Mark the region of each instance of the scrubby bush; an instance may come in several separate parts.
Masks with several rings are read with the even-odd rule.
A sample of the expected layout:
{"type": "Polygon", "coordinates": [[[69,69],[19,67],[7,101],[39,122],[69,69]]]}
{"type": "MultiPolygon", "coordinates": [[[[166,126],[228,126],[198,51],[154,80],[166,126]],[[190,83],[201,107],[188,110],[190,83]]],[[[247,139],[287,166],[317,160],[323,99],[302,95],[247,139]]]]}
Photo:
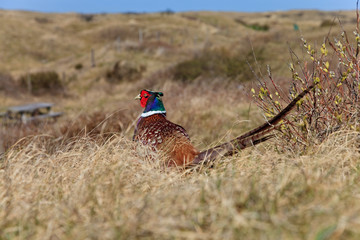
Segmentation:
{"type": "MultiPolygon", "coordinates": [[[[199,77],[224,77],[241,82],[246,81],[253,78],[254,76],[250,67],[248,66],[255,62],[252,50],[244,54],[240,52],[232,52],[227,49],[222,48],[213,50],[206,49],[201,53],[193,58],[179,63],[173,69],[174,79],[186,82],[190,82],[199,77]]],[[[257,61],[260,62],[264,59],[263,48],[259,48],[254,50],[257,57],[257,61]]]]}
{"type": "Polygon", "coordinates": [[[78,63],[73,67],[77,70],[81,70],[83,68],[83,64],[82,63],[78,63]]]}
{"type": "Polygon", "coordinates": [[[322,21],[322,22],[320,26],[321,27],[331,27],[336,25],[336,22],[332,20],[326,20],[322,21]]]}
{"type": "Polygon", "coordinates": [[[175,14],[175,11],[172,10],[168,8],[168,9],[165,10],[160,12],[162,15],[171,15],[175,14]]]}
{"type": "Polygon", "coordinates": [[[253,88],[254,98],[259,106],[269,119],[281,111],[288,102],[295,98],[298,94],[312,84],[316,84],[315,88],[304,98],[297,103],[297,107],[295,111],[285,119],[279,129],[281,133],[281,139],[288,143],[282,145],[293,149],[305,149],[309,146],[320,143],[332,133],[339,130],[344,129],[360,130],[359,122],[360,112],[360,82],[359,78],[360,72],[360,65],[358,58],[360,43],[359,26],[354,32],[353,39],[349,38],[347,33],[344,30],[338,38],[333,41],[327,37],[320,48],[316,48],[304,39],[302,39],[305,52],[307,56],[305,59],[301,59],[292,51],[293,62],[289,65],[292,76],[290,94],[285,93],[274,83],[269,70],[270,85],[276,90],[272,91],[264,81],[255,92],[253,88]]]}
{"type": "Polygon", "coordinates": [[[125,80],[126,81],[131,81],[136,80],[141,78],[142,74],[146,69],[147,68],[143,65],[138,65],[134,64],[124,61],[119,61],[114,64],[113,68],[107,71],[105,77],[108,82],[114,84],[119,83],[125,80]]]}
{"type": "Polygon", "coordinates": [[[269,30],[269,26],[265,24],[266,25],[263,25],[256,23],[254,24],[253,24],[246,26],[254,30],[259,31],[267,31],[269,30]]]}
{"type": "Polygon", "coordinates": [[[28,89],[32,94],[57,93],[62,93],[65,89],[63,84],[57,72],[53,71],[42,71],[44,72],[39,72],[26,74],[20,77],[19,80],[20,85],[24,88],[28,89]]]}
{"type": "Polygon", "coordinates": [[[17,92],[18,91],[18,87],[13,78],[10,74],[0,73],[0,92],[4,92],[6,94],[13,94],[17,92]]]}
{"type": "Polygon", "coordinates": [[[90,22],[94,20],[95,16],[94,14],[81,14],[79,15],[80,19],[81,19],[86,22],[90,22]]]}
{"type": "Polygon", "coordinates": [[[204,62],[202,58],[197,57],[186,61],[180,62],[180,63],[176,65],[174,72],[174,78],[179,80],[186,81],[191,81],[195,79],[205,72],[210,70],[209,69],[206,62],[204,62]]]}
{"type": "Polygon", "coordinates": [[[42,24],[47,24],[52,22],[49,18],[43,17],[36,17],[34,18],[37,23],[42,24]]]}
{"type": "Polygon", "coordinates": [[[235,21],[236,22],[248,28],[250,28],[257,31],[268,31],[270,27],[266,24],[262,25],[258,23],[250,24],[247,23],[243,20],[239,18],[236,18],[235,21]]]}

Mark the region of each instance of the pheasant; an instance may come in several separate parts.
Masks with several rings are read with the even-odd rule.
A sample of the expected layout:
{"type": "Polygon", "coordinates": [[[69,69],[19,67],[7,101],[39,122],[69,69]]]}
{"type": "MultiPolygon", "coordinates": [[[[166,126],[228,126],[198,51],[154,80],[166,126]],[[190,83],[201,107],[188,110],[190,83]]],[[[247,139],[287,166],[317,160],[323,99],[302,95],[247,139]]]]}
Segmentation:
{"type": "Polygon", "coordinates": [[[134,141],[138,141],[145,145],[149,145],[151,148],[161,151],[167,159],[167,165],[174,166],[186,165],[193,161],[193,160],[200,152],[191,144],[190,139],[185,129],[179,125],[172,123],[166,119],[166,112],[161,98],[164,94],[160,92],[154,92],[147,90],[142,90],[136,98],[140,100],[141,107],[145,108],[138,121],[135,130],[133,138],[134,141]]]}
{"type": "Polygon", "coordinates": [[[141,143],[144,145],[150,146],[152,150],[161,152],[166,157],[168,166],[191,166],[210,162],[215,160],[220,156],[228,156],[233,154],[237,151],[263,142],[273,137],[275,135],[269,134],[281,120],[289,113],[299,100],[307,94],[316,85],[311,85],[290,102],[281,112],[265,123],[254,129],[228,142],[200,152],[192,145],[189,136],[184,128],[166,119],[166,112],[161,98],[164,93],[145,90],[141,90],[140,94],[134,99],[139,99],[141,107],[145,108],[138,121],[134,131],[133,140],[141,143]]]}

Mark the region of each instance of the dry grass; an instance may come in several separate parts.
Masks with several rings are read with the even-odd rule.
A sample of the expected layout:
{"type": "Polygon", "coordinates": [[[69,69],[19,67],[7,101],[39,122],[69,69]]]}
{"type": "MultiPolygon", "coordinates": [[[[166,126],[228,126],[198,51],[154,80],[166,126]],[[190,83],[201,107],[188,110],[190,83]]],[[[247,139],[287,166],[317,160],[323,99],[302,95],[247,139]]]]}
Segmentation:
{"type": "MultiPolygon", "coordinates": [[[[77,116],[73,123],[65,122],[70,134],[67,141],[58,140],[59,136],[39,133],[35,136],[25,138],[1,157],[0,165],[0,237],[6,239],[98,239],[135,239],[139,238],[160,239],[260,239],[325,239],[332,238],[356,239],[360,236],[359,171],[358,132],[339,132],[332,135],[319,146],[312,147],[302,156],[289,152],[278,152],[275,147],[277,139],[266,145],[244,151],[233,157],[221,159],[211,168],[204,166],[194,171],[183,171],[165,168],[158,162],[156,154],[146,157],[130,140],[126,133],[131,120],[129,112],[121,112],[106,124],[102,124],[107,117],[100,113],[77,116]],[[108,132],[119,132],[100,141],[95,136],[101,136],[104,129],[108,132]],[[115,130],[121,120],[124,127],[115,130]]],[[[226,140],[255,125],[258,121],[237,123],[236,119],[245,119],[247,108],[238,89],[222,89],[215,83],[211,85],[182,85],[178,83],[168,82],[163,87],[165,103],[168,107],[169,119],[186,126],[196,145],[202,148],[226,140]],[[177,101],[186,98],[190,101],[177,101]],[[227,110],[224,105],[232,106],[227,110]],[[197,89],[202,89],[201,95],[197,89]]],[[[134,107],[134,111],[141,110],[134,107]]]]}
{"type": "Polygon", "coordinates": [[[136,155],[132,143],[121,137],[115,137],[100,145],[88,139],[77,139],[75,146],[59,145],[54,153],[49,154],[43,143],[49,140],[47,136],[36,136],[31,143],[20,150],[15,148],[5,154],[0,162],[0,236],[4,239],[133,239],[141,238],[160,239],[176,238],[181,239],[281,239],[356,239],[360,236],[359,171],[359,153],[356,144],[358,132],[343,132],[332,136],[320,146],[313,148],[305,157],[294,154],[280,154],[270,147],[245,151],[231,158],[223,159],[212,168],[204,167],[196,171],[186,172],[166,169],[147,159],[136,155]]]}
{"type": "MultiPolygon", "coordinates": [[[[222,76],[209,77],[205,75],[189,84],[173,80],[172,69],[176,64],[193,58],[205,49],[237,49],[246,54],[250,48],[249,39],[254,48],[264,47],[262,63],[272,65],[274,79],[281,79],[280,85],[287,84],[292,74],[287,69],[288,55],[283,53],[290,47],[297,49],[300,33],[293,30],[294,21],[298,24],[302,33],[310,42],[321,43],[330,29],[321,25],[324,21],[333,19],[336,13],[303,11],[267,13],[183,13],[167,15],[161,14],[113,14],[95,15],[89,21],[76,14],[48,14],[8,11],[0,11],[0,50],[8,61],[0,63],[0,71],[6,74],[9,84],[16,86],[19,76],[38,71],[57,71],[65,82],[69,92],[67,96],[34,96],[20,92],[16,94],[0,89],[1,111],[7,106],[37,101],[51,101],[57,104],[54,111],[63,111],[67,114],[55,124],[39,128],[0,127],[0,151],[7,150],[0,157],[0,239],[275,239],[358,239],[360,235],[360,195],[358,131],[344,131],[331,134],[320,145],[308,147],[300,156],[298,152],[282,152],[275,148],[281,141],[275,137],[271,142],[243,151],[232,157],[220,159],[214,166],[202,166],[197,169],[184,171],[164,168],[154,153],[147,157],[131,140],[132,125],[142,110],[133,99],[143,87],[164,92],[164,103],[170,120],[183,126],[189,133],[195,146],[201,150],[230,139],[262,122],[264,118],[247,96],[254,83],[241,81],[241,85],[222,76]],[[123,80],[117,84],[109,84],[105,79],[106,73],[116,62],[125,60],[136,66],[146,66],[142,79],[123,80]],[[267,32],[255,31],[237,23],[238,18],[249,25],[270,25],[267,32]],[[96,68],[90,67],[90,49],[95,49],[96,68]],[[137,38],[139,28],[144,32],[144,42],[140,44],[137,38]],[[122,34],[120,46],[114,41],[122,34]],[[81,63],[82,69],[73,68],[81,63]],[[3,142],[6,149],[1,149],[3,142]]],[[[344,29],[354,30],[354,12],[337,13],[342,20],[344,29]]],[[[9,90],[5,81],[2,86],[9,90]]]]}
{"type": "MultiPolygon", "coordinates": [[[[9,239],[135,239],[139,238],[160,239],[260,239],[318,239],[337,238],[356,239],[360,236],[359,173],[358,132],[339,132],[332,135],[319,146],[314,146],[301,156],[296,153],[277,151],[275,147],[278,140],[244,151],[233,157],[221,159],[212,168],[204,166],[194,171],[183,171],[165,168],[158,162],[156,154],[146,157],[129,139],[127,129],[131,126],[132,112],[121,112],[104,125],[107,116],[100,113],[78,115],[73,122],[64,121],[69,133],[67,141],[59,139],[59,135],[39,132],[34,136],[26,137],[4,154],[0,159],[0,238],[9,239]],[[103,135],[105,130],[113,135],[103,135]]],[[[237,135],[261,121],[259,117],[251,116],[252,122],[235,122],[246,118],[248,107],[237,88],[221,89],[218,84],[183,85],[167,81],[161,89],[166,93],[164,97],[170,119],[185,126],[196,145],[201,149],[237,135]],[[186,98],[190,101],[178,101],[186,98]],[[224,104],[232,107],[223,108],[224,104]]],[[[141,111],[134,106],[133,112],[141,111]]]]}

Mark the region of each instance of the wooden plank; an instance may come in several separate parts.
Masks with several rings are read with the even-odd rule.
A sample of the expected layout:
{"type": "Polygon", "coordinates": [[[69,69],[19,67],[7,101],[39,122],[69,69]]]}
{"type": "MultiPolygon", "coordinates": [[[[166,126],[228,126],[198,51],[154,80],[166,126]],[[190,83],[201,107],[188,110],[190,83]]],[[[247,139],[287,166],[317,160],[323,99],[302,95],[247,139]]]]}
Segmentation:
{"type": "Polygon", "coordinates": [[[49,109],[55,104],[49,103],[35,103],[31,104],[24,105],[9,107],[8,110],[9,112],[18,113],[25,112],[30,113],[35,111],[35,110],[43,108],[49,109]]]}
{"type": "Polygon", "coordinates": [[[28,122],[36,120],[42,120],[48,118],[55,118],[59,117],[64,113],[60,112],[52,112],[48,114],[44,114],[31,117],[26,117],[28,118],[24,119],[27,123],[28,122]]]}

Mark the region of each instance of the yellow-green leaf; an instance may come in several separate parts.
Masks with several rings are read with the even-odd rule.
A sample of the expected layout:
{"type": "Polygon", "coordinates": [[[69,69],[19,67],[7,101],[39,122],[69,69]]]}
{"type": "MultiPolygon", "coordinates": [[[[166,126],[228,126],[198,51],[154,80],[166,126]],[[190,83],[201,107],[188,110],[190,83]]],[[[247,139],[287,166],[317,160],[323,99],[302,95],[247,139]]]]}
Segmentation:
{"type": "Polygon", "coordinates": [[[329,62],[328,61],[324,63],[326,68],[328,69],[329,67],[329,62]]]}

